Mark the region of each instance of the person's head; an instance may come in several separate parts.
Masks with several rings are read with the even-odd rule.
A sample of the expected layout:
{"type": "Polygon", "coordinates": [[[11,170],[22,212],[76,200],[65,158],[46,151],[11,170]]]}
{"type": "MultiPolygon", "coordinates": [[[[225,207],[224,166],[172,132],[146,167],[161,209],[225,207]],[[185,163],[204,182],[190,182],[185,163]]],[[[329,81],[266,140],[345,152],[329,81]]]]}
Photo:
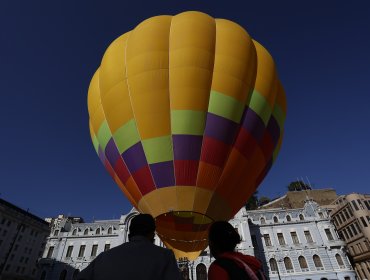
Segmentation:
{"type": "Polygon", "coordinates": [[[237,244],[239,244],[241,240],[239,235],[232,225],[225,221],[216,221],[210,226],[209,233],[209,245],[211,253],[216,259],[220,253],[229,252],[234,251],[237,244]]]}
{"type": "Polygon", "coordinates": [[[146,237],[153,242],[154,240],[155,231],[156,227],[154,218],[149,214],[139,214],[134,217],[131,221],[130,227],[129,230],[130,231],[129,235],[129,239],[130,239],[134,236],[141,235],[139,236],[144,236],[146,237]]]}

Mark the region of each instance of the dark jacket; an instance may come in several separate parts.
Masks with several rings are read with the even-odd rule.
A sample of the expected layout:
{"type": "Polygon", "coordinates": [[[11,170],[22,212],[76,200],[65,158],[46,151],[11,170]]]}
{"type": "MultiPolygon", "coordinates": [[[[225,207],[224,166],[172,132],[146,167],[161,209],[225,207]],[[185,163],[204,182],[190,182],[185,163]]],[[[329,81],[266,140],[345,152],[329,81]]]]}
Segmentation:
{"type": "Polygon", "coordinates": [[[155,245],[143,236],[133,236],[130,241],[119,246],[115,247],[108,251],[100,254],[87,268],[80,272],[77,279],[82,280],[113,280],[117,279],[134,280],[145,280],[149,279],[156,280],[176,280],[180,279],[179,271],[178,269],[176,260],[172,251],[155,245]]]}

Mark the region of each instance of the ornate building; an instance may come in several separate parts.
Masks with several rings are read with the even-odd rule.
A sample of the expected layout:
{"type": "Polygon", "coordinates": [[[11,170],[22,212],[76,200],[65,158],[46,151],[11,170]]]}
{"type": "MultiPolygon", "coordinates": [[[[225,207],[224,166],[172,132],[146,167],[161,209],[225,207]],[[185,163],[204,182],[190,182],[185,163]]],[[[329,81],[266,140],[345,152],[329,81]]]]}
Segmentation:
{"type": "MultiPolygon", "coordinates": [[[[269,279],[323,280],[328,279],[355,280],[355,273],[350,264],[344,250],[345,243],[339,239],[336,231],[330,220],[327,209],[308,199],[303,208],[295,209],[284,209],[280,208],[249,211],[243,209],[230,221],[240,234],[243,241],[238,245],[237,250],[243,253],[257,256],[264,264],[264,270],[269,279]]],[[[131,218],[138,213],[133,210],[126,215],[122,215],[119,220],[105,220],[92,223],[73,222],[71,218],[61,216],[59,222],[54,223],[51,234],[48,238],[47,245],[43,257],[39,263],[42,270],[40,279],[72,279],[78,272],[84,268],[100,253],[128,241],[128,230],[131,218]]],[[[208,267],[213,260],[207,248],[196,261],[179,260],[179,266],[185,279],[206,280],[208,267]]],[[[162,242],[156,237],[155,244],[163,246],[162,242]]]]}
{"type": "Polygon", "coordinates": [[[0,198],[0,275],[2,280],[11,279],[36,279],[37,273],[37,260],[41,257],[44,250],[46,239],[50,232],[49,228],[49,224],[40,218],[0,198]]]}
{"type": "Polygon", "coordinates": [[[332,210],[331,215],[340,237],[346,241],[348,250],[354,264],[355,269],[359,279],[370,279],[370,195],[365,195],[353,193],[348,195],[342,195],[333,203],[336,207],[332,210]]]}

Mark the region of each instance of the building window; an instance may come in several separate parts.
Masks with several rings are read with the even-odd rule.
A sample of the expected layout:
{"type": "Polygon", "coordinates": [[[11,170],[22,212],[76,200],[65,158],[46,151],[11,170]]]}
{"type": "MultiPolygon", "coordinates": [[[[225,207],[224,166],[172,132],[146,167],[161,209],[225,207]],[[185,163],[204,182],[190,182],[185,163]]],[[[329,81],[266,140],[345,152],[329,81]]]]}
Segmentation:
{"type": "Polygon", "coordinates": [[[346,220],[342,212],[338,214],[340,215],[340,216],[345,223],[346,220]]]}
{"type": "Polygon", "coordinates": [[[284,233],[277,233],[278,240],[280,245],[286,245],[285,240],[283,234],[284,233]]]}
{"type": "Polygon", "coordinates": [[[350,280],[352,279],[348,276],[344,277],[344,280],[350,280]]]}
{"type": "Polygon", "coordinates": [[[289,223],[291,221],[291,217],[292,216],[288,215],[287,214],[286,219],[289,223]]]}
{"type": "Polygon", "coordinates": [[[360,199],[357,199],[358,204],[361,209],[365,209],[364,208],[362,204],[360,199]]]}
{"type": "Polygon", "coordinates": [[[342,258],[339,254],[336,254],[335,257],[337,262],[339,266],[339,267],[343,267],[344,265],[342,258]]]}
{"type": "Polygon", "coordinates": [[[359,209],[357,205],[355,200],[351,201],[351,202],[356,211],[360,210],[359,209]]]}
{"type": "Polygon", "coordinates": [[[370,203],[367,201],[365,200],[363,201],[368,210],[370,210],[370,203]]]}
{"type": "Polygon", "coordinates": [[[97,235],[100,234],[100,228],[98,228],[97,227],[96,232],[97,235]]]}
{"type": "Polygon", "coordinates": [[[262,224],[266,224],[265,218],[263,217],[261,217],[260,222],[262,224]]]}
{"type": "Polygon", "coordinates": [[[343,230],[347,231],[351,239],[352,237],[353,239],[353,234],[350,228],[348,227],[343,230]]]}
{"type": "Polygon", "coordinates": [[[313,243],[313,241],[312,237],[310,233],[311,232],[307,230],[305,231],[304,232],[304,233],[307,243],[313,243]]]}
{"type": "Polygon", "coordinates": [[[334,240],[333,236],[330,230],[331,229],[326,228],[328,229],[325,229],[325,232],[328,239],[330,241],[334,240]]]}
{"type": "Polygon", "coordinates": [[[301,214],[300,213],[299,218],[300,220],[304,220],[304,216],[301,214]]]}
{"type": "Polygon", "coordinates": [[[88,229],[85,229],[84,231],[84,235],[88,235],[88,229]]]}
{"type": "Polygon", "coordinates": [[[293,270],[293,266],[291,261],[289,257],[285,257],[284,260],[284,264],[287,271],[288,272],[292,272],[293,270]]]}
{"type": "Polygon", "coordinates": [[[79,251],[78,257],[83,257],[85,252],[85,249],[86,245],[81,245],[79,251]]]}
{"type": "Polygon", "coordinates": [[[321,270],[323,267],[320,257],[318,255],[314,255],[313,258],[314,263],[316,268],[319,270],[321,270]]]}
{"type": "Polygon", "coordinates": [[[274,223],[278,223],[278,219],[275,215],[273,219],[274,223]]]}
{"type": "Polygon", "coordinates": [[[368,227],[368,226],[364,218],[362,217],[360,217],[361,221],[362,222],[364,227],[368,227]]]}
{"type": "Polygon", "coordinates": [[[362,253],[363,253],[363,249],[360,243],[358,243],[357,246],[359,252],[362,253]]]}
{"type": "Polygon", "coordinates": [[[47,254],[47,258],[52,258],[54,249],[54,246],[50,246],[47,254]]]}
{"type": "Polygon", "coordinates": [[[72,233],[72,235],[76,235],[77,233],[77,229],[74,229],[72,233]]]}
{"type": "Polygon", "coordinates": [[[92,247],[91,254],[91,256],[94,256],[94,258],[97,254],[98,245],[96,244],[95,243],[92,247]]]}
{"type": "Polygon", "coordinates": [[[351,224],[350,226],[355,236],[358,234],[358,233],[354,225],[355,224],[351,224]]]}
{"type": "Polygon", "coordinates": [[[71,257],[73,250],[73,246],[68,246],[67,252],[66,255],[67,258],[71,257]]]}
{"type": "Polygon", "coordinates": [[[308,267],[306,260],[303,256],[300,256],[298,259],[300,267],[302,270],[303,271],[307,271],[308,267]]]}
{"type": "Polygon", "coordinates": [[[110,248],[110,244],[105,244],[104,251],[108,251],[110,248]]]}
{"type": "Polygon", "coordinates": [[[206,266],[202,263],[201,263],[197,265],[196,270],[196,279],[199,280],[207,280],[207,270],[206,266]]]}
{"type": "Polygon", "coordinates": [[[349,237],[345,229],[341,232],[344,234],[345,238],[346,241],[347,239],[348,241],[349,237]]]}
{"type": "Polygon", "coordinates": [[[343,222],[340,216],[340,214],[339,214],[336,216],[340,224],[344,223],[343,222]]]}
{"type": "Polygon", "coordinates": [[[272,246],[271,240],[269,234],[265,234],[263,235],[264,241],[266,246],[272,246]]]}
{"type": "MultiPolygon", "coordinates": [[[[366,246],[368,251],[370,251],[370,245],[368,240],[364,240],[364,242],[366,246]]],[[[368,264],[370,265],[370,263],[368,264]]],[[[370,272],[370,271],[369,270],[369,272],[370,272]]],[[[370,267],[370,266],[369,266],[369,267],[370,267]]]]}
{"type": "Polygon", "coordinates": [[[111,226],[108,230],[108,234],[112,234],[112,228],[111,226]]]}
{"type": "Polygon", "coordinates": [[[299,240],[296,232],[291,232],[291,234],[290,232],[293,244],[299,244],[299,240]]]}
{"type": "Polygon", "coordinates": [[[59,232],[59,230],[55,230],[54,232],[54,236],[58,236],[59,232]]]}
{"type": "Polygon", "coordinates": [[[322,212],[321,212],[318,213],[321,220],[322,218],[323,220],[324,216],[322,212]]]}
{"type": "Polygon", "coordinates": [[[272,257],[269,261],[271,271],[273,272],[277,272],[278,270],[278,268],[276,260],[273,258],[272,257]]]}
{"type": "Polygon", "coordinates": [[[346,209],[343,210],[343,211],[346,218],[346,219],[350,219],[350,217],[346,209]]]}

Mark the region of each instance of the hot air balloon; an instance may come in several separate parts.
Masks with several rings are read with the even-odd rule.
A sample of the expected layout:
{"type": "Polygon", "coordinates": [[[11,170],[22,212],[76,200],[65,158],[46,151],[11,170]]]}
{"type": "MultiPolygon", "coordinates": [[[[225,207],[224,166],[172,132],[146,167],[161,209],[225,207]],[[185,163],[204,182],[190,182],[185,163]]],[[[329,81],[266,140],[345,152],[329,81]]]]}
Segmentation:
{"type": "Polygon", "coordinates": [[[285,94],[278,78],[272,57],[262,45],[252,39],[242,27],[231,21],[223,19],[215,19],[206,14],[192,11],[172,16],[163,15],[149,18],[111,43],[91,81],[88,93],[88,104],[91,138],[96,151],[108,172],[135,208],[141,212],[152,214],[156,218],[157,233],[166,246],[173,249],[177,258],[185,257],[191,260],[196,258],[207,245],[207,229],[213,221],[230,219],[239,211],[266,175],[276,157],[281,146],[286,109],[285,94]]]}

